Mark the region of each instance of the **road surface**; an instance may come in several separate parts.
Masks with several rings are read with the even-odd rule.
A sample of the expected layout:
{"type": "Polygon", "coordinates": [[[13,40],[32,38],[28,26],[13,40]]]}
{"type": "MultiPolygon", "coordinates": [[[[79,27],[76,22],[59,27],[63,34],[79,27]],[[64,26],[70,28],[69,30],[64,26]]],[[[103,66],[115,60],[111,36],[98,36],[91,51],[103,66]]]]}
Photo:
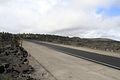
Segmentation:
{"type": "Polygon", "coordinates": [[[108,56],[98,54],[94,53],[87,52],[78,50],[65,47],[58,46],[49,44],[47,43],[43,43],[38,41],[34,41],[30,42],[24,41],[24,43],[23,45],[26,50],[39,62],[46,68],[59,80],[120,80],[119,75],[120,77],[120,71],[116,69],[120,69],[119,68],[119,58],[108,56]],[[92,61],[103,64],[109,66],[109,67],[104,66],[102,65],[91,62],[92,61]],[[83,58],[85,59],[80,59],[83,58]],[[86,59],[88,60],[83,60],[86,59]],[[89,60],[91,61],[86,61],[89,60]],[[111,67],[113,68],[108,68],[111,67]],[[112,65],[111,63],[112,61],[112,65]],[[115,69],[113,69],[114,67],[115,69]],[[74,57],[75,56],[77,57],[74,57]],[[78,57],[80,58],[77,58],[78,57]]]}
{"type": "Polygon", "coordinates": [[[104,55],[95,53],[87,52],[79,50],[66,47],[55,45],[50,44],[43,42],[33,40],[32,42],[37,43],[35,44],[39,44],[45,46],[46,46],[55,50],[66,53],[67,54],[75,56],[81,58],[91,61],[102,64],[106,66],[114,68],[120,70],[120,58],[111,56],[104,55]]]}

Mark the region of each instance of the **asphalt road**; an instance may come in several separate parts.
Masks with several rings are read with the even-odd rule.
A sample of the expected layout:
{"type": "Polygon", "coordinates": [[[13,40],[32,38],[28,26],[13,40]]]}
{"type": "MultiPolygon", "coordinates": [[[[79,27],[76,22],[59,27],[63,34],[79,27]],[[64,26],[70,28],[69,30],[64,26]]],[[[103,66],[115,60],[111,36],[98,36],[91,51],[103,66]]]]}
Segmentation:
{"type": "Polygon", "coordinates": [[[32,41],[28,40],[31,42],[45,46],[60,52],[62,52],[66,54],[67,54],[80,58],[90,61],[100,64],[110,67],[116,69],[120,70],[120,58],[110,56],[94,53],[88,52],[79,50],[66,47],[56,45],[45,43],[39,41],[31,40],[32,41]]]}

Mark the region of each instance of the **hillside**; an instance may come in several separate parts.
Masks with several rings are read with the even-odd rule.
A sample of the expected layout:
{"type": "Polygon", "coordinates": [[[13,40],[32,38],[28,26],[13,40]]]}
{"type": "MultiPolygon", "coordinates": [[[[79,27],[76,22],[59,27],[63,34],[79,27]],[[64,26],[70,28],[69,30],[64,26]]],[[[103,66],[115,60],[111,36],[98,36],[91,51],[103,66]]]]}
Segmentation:
{"type": "Polygon", "coordinates": [[[22,38],[27,39],[33,39],[37,40],[50,42],[63,44],[77,46],[84,47],[88,47],[89,48],[101,50],[113,52],[118,52],[116,53],[120,52],[120,42],[119,41],[111,40],[113,39],[101,38],[86,38],[72,37],[68,37],[55,35],[41,34],[19,34],[22,38]]]}

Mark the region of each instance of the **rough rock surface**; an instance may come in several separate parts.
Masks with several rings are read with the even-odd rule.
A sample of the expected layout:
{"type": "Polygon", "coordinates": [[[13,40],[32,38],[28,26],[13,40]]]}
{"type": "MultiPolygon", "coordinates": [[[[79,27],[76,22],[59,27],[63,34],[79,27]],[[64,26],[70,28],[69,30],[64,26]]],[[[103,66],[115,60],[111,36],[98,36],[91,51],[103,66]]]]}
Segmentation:
{"type": "Polygon", "coordinates": [[[31,78],[31,74],[34,70],[29,64],[29,62],[27,58],[28,54],[27,51],[23,50],[25,49],[21,47],[13,47],[15,48],[8,46],[10,47],[6,47],[2,49],[0,49],[0,80],[33,80],[33,78],[31,78]]]}

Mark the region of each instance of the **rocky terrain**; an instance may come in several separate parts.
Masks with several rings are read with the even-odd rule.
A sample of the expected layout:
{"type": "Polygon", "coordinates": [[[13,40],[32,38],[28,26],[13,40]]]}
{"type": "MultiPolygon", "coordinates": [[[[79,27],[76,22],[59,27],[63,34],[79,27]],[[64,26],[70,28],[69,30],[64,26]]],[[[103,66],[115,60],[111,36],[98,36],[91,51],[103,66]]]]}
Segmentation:
{"type": "Polygon", "coordinates": [[[34,70],[32,66],[28,64],[30,63],[29,62],[27,58],[28,56],[28,54],[26,50],[20,46],[19,45],[19,37],[18,37],[15,35],[14,35],[7,33],[0,33],[0,80],[36,80],[32,78],[31,75],[31,74],[34,70]]]}
{"type": "Polygon", "coordinates": [[[34,79],[30,77],[30,74],[35,70],[29,65],[29,61],[27,59],[28,53],[21,47],[15,47],[17,48],[9,47],[5,47],[4,49],[0,49],[0,80],[32,80],[34,79]]]}
{"type": "Polygon", "coordinates": [[[22,39],[19,35],[15,34],[5,33],[0,33],[0,80],[56,80],[53,75],[35,59],[29,54],[28,53],[22,46],[22,39]]]}

